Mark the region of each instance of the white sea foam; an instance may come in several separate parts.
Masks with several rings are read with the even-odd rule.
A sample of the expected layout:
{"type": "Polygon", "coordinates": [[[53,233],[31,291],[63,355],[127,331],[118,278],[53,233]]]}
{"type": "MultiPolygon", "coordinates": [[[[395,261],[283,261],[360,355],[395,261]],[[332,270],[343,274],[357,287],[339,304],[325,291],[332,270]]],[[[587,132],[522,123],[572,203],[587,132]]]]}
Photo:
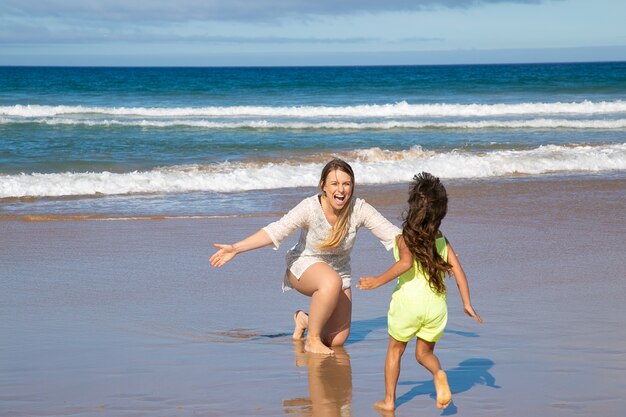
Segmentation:
{"type": "Polygon", "coordinates": [[[542,118],[526,120],[491,120],[444,122],[430,121],[426,122],[394,120],[371,122],[326,121],[320,122],[282,122],[262,120],[255,120],[228,122],[219,122],[204,120],[185,120],[181,119],[168,121],[146,120],[81,120],[62,118],[14,119],[0,116],[0,124],[21,123],[38,123],[48,125],[62,125],[144,127],[164,128],[177,127],[190,127],[206,129],[255,129],[298,130],[379,130],[402,129],[600,129],[605,130],[626,129],[626,119],[583,119],[575,120],[542,118]]]}
{"type": "Polygon", "coordinates": [[[551,114],[572,115],[580,114],[587,115],[626,113],[626,100],[594,102],[590,101],[570,102],[534,102],[511,104],[504,103],[488,104],[410,104],[404,101],[396,103],[346,106],[295,106],[291,107],[269,106],[222,106],[200,107],[106,107],[27,105],[0,106],[0,116],[27,117],[48,117],[68,115],[103,117],[111,116],[128,117],[225,117],[229,118],[238,117],[301,118],[299,119],[348,117],[353,118],[424,117],[481,117],[515,115],[547,115],[551,114]]]}
{"type": "MultiPolygon", "coordinates": [[[[119,173],[99,172],[38,173],[0,176],[0,198],[36,196],[50,196],[109,195],[143,193],[170,193],[204,191],[231,192],[259,189],[311,186],[317,183],[322,164],[302,160],[267,163],[251,162],[177,166],[142,172],[119,173]]],[[[613,144],[592,146],[575,145],[569,146],[546,145],[530,150],[504,150],[481,153],[472,153],[456,151],[442,153],[424,150],[418,147],[398,152],[374,148],[347,152],[339,156],[350,162],[354,169],[360,184],[374,184],[395,183],[409,181],[416,172],[427,171],[443,178],[479,178],[507,176],[517,174],[537,175],[560,172],[567,173],[577,173],[626,170],[626,144],[613,144]]]]}

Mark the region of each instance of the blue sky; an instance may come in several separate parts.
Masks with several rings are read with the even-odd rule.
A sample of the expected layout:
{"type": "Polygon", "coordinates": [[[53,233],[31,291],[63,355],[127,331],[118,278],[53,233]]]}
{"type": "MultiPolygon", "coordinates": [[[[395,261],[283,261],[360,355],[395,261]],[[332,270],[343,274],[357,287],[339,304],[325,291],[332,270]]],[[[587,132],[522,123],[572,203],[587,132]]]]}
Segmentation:
{"type": "Polygon", "coordinates": [[[309,0],[0,0],[0,65],[131,65],[136,66],[343,65],[439,64],[626,60],[626,1],[620,0],[309,0]]]}

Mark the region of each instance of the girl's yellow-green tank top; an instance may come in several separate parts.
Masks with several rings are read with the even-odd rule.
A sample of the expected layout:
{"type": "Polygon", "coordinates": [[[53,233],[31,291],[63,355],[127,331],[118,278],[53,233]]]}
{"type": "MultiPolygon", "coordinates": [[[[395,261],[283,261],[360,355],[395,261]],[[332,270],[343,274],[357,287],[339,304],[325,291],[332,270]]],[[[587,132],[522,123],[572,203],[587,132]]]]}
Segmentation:
{"type": "MultiPolygon", "coordinates": [[[[394,294],[400,290],[407,296],[427,300],[433,298],[446,301],[446,294],[439,294],[432,290],[429,284],[428,278],[424,273],[420,264],[413,258],[413,267],[398,278],[397,284],[394,290],[394,294]]],[[[447,242],[443,234],[435,240],[436,250],[442,258],[447,262],[448,256],[447,242]]],[[[397,261],[399,258],[399,251],[396,243],[394,245],[394,256],[397,261]]]]}

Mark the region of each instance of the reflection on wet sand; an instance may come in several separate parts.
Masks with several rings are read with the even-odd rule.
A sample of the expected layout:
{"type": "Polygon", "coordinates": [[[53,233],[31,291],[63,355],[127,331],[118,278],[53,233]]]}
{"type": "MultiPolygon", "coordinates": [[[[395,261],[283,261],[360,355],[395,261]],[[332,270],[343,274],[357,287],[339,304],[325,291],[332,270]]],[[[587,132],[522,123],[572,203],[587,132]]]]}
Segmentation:
{"type": "Polygon", "coordinates": [[[331,356],[311,354],[304,351],[304,341],[294,341],[295,366],[308,368],[308,378],[309,398],[296,398],[283,401],[284,410],[285,414],[307,417],[352,417],[351,407],[352,395],[352,372],[349,354],[341,347],[333,347],[335,354],[331,356]]]}

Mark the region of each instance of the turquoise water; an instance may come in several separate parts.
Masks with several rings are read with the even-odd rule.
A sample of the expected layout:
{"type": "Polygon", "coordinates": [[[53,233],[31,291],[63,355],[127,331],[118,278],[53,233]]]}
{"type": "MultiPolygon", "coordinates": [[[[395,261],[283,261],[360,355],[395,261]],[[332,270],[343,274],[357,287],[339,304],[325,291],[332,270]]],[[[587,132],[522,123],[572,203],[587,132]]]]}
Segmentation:
{"type": "Polygon", "coordinates": [[[249,210],[248,203],[232,205],[233,197],[243,198],[261,190],[271,193],[314,185],[323,162],[336,155],[353,164],[360,184],[381,184],[406,182],[417,171],[426,170],[447,179],[499,179],[519,176],[574,175],[622,175],[626,170],[626,62],[608,63],[441,66],[268,68],[74,68],[0,67],[0,214],[95,212],[135,214],[219,214],[249,210]]]}

